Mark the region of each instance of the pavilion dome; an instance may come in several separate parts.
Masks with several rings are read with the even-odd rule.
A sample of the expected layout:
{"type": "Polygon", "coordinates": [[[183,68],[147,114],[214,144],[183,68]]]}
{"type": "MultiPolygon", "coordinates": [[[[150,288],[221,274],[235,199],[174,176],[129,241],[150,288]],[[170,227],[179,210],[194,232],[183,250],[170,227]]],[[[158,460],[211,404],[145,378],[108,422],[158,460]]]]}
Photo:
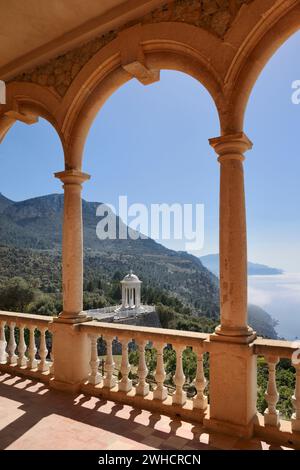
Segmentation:
{"type": "Polygon", "coordinates": [[[138,277],[138,276],[135,275],[132,271],[132,270],[123,278],[123,282],[141,282],[138,277]]]}

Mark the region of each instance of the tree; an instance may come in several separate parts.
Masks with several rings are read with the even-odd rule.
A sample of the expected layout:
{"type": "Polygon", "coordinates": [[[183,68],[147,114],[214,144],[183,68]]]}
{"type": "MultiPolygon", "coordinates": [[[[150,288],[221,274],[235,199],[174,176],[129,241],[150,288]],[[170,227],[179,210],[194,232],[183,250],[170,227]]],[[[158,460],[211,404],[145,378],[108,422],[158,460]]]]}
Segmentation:
{"type": "Polygon", "coordinates": [[[114,280],[112,281],[121,281],[123,279],[124,275],[122,275],[122,273],[119,270],[115,271],[115,272],[112,279],[114,280]]]}
{"type": "Polygon", "coordinates": [[[158,304],[156,308],[157,314],[158,312],[160,322],[162,327],[164,328],[168,328],[170,324],[170,322],[174,319],[175,315],[175,313],[173,309],[162,304],[158,304]]]}
{"type": "Polygon", "coordinates": [[[28,304],[34,301],[35,297],[35,290],[23,279],[19,277],[14,277],[6,282],[2,287],[0,291],[0,305],[3,310],[22,312],[26,311],[28,304]]]}
{"type": "Polygon", "coordinates": [[[61,312],[62,308],[62,303],[49,295],[45,294],[40,294],[37,299],[28,306],[28,312],[33,314],[42,315],[57,315],[61,312]]]}

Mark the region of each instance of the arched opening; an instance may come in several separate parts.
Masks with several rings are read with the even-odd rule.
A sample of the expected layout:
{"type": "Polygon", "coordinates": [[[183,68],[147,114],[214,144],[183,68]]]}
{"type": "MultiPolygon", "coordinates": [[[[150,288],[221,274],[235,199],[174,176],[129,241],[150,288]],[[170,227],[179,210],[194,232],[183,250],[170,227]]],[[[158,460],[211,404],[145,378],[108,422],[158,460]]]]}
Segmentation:
{"type": "Polygon", "coordinates": [[[126,203],[127,225],[156,240],[134,239],[99,240],[96,236],[95,226],[100,219],[96,217],[97,204],[88,206],[94,211],[94,219],[83,212],[85,241],[85,297],[96,301],[84,303],[86,308],[101,307],[101,301],[108,303],[120,302],[121,291],[116,287],[121,278],[131,269],[143,280],[143,298],[145,303],[158,303],[158,297],[170,303],[179,301],[182,311],[193,310],[195,325],[198,315],[217,320],[219,307],[217,290],[211,275],[200,264],[197,258],[206,253],[218,251],[218,201],[219,169],[216,157],[209,147],[208,138],[219,134],[218,114],[210,96],[199,82],[185,74],[172,71],[161,71],[161,81],[146,87],[134,80],[119,88],[102,107],[91,128],[86,144],[83,161],[85,171],[92,175],[91,181],[83,186],[83,199],[112,205],[125,223],[123,212],[126,203]],[[185,237],[183,223],[180,240],[174,237],[174,213],[170,214],[172,223],[169,240],[163,239],[161,229],[157,238],[150,235],[155,231],[151,224],[151,211],[154,205],[177,205],[183,216],[184,204],[192,206],[193,230],[203,231],[204,246],[198,236],[194,250],[186,248],[192,241],[185,237]],[[109,288],[99,289],[99,278],[104,278],[102,285],[115,279],[115,297],[110,298],[109,288]],[[195,207],[198,203],[204,206],[204,228],[200,219],[195,226],[195,207]],[[145,224],[132,225],[140,210],[148,217],[145,224]],[[90,294],[93,289],[101,298],[99,306],[95,296],[90,294]],[[194,257],[180,252],[189,251],[194,257]],[[95,258],[95,249],[99,255],[95,258]]]}
{"type": "Polygon", "coordinates": [[[63,206],[63,195],[59,183],[53,176],[54,171],[63,167],[63,149],[59,138],[54,128],[43,118],[37,123],[31,127],[19,122],[15,123],[7,134],[0,147],[1,175],[0,216],[1,244],[1,309],[47,315],[58,314],[61,309],[61,221],[63,206]]]}
{"type": "Polygon", "coordinates": [[[299,107],[292,102],[292,96],[295,91],[291,86],[298,76],[298,64],[295,58],[300,39],[300,33],[297,33],[282,46],[269,62],[263,71],[252,92],[246,114],[246,130],[255,145],[246,162],[246,181],[247,195],[249,260],[281,269],[287,274],[283,277],[274,274],[262,290],[259,284],[263,280],[250,277],[250,300],[268,309],[275,319],[279,321],[278,332],[280,336],[290,339],[295,339],[296,331],[300,329],[299,319],[297,314],[300,304],[300,280],[288,273],[298,273],[300,263],[300,247],[298,239],[299,221],[296,215],[300,199],[298,176],[300,168],[297,156],[298,115],[299,107]],[[290,297],[291,305],[287,304],[290,297]]]}
{"type": "MultiPolygon", "coordinates": [[[[219,134],[219,123],[217,111],[209,94],[199,82],[186,74],[173,71],[161,71],[160,82],[145,87],[135,80],[130,81],[121,87],[106,101],[93,123],[87,139],[83,159],[83,167],[92,177],[83,189],[84,257],[84,309],[88,310],[87,314],[99,320],[141,326],[156,326],[186,330],[212,332],[219,322],[219,298],[216,278],[199,263],[199,257],[205,253],[218,252],[219,166],[215,155],[208,144],[208,138],[219,134]],[[204,242],[201,237],[194,241],[195,249],[186,248],[193,241],[185,236],[183,219],[181,236],[176,240],[174,226],[175,212],[170,215],[171,223],[169,238],[163,238],[162,227],[153,226],[152,207],[162,204],[171,207],[176,205],[184,218],[185,205],[192,208],[191,220],[186,221],[189,229],[203,233],[204,242]],[[96,227],[101,219],[95,215],[100,203],[112,205],[123,221],[117,220],[115,238],[97,239],[96,227]],[[131,269],[142,281],[142,308],[135,307],[135,289],[125,291],[125,308],[120,310],[121,296],[120,282],[131,269]],[[196,220],[196,205],[204,205],[204,219],[196,220]],[[126,224],[127,239],[121,239],[118,229],[121,224],[126,224]],[[137,230],[149,238],[130,238],[130,230],[137,230]],[[158,237],[152,235],[158,227],[158,237]],[[139,220],[134,226],[137,216],[139,220]]],[[[129,345],[130,363],[137,366],[138,356],[134,346],[129,345]]],[[[151,375],[156,358],[150,349],[147,353],[147,363],[151,375]]],[[[120,346],[113,344],[113,350],[116,367],[120,366],[120,346]]],[[[167,359],[173,365],[170,370],[170,386],[174,386],[172,379],[175,354],[173,349],[167,359]]],[[[101,360],[107,361],[105,347],[101,341],[97,347],[101,360]]],[[[197,357],[188,349],[185,354],[194,365],[197,357]]],[[[192,371],[184,368],[188,380],[194,379],[195,367],[192,371]]]]}
{"type": "MultiPolygon", "coordinates": [[[[279,338],[294,340],[299,337],[300,327],[299,317],[300,297],[300,251],[299,236],[300,224],[298,213],[300,194],[298,179],[300,168],[298,156],[298,125],[300,108],[292,102],[293,84],[299,75],[299,63],[296,59],[300,40],[299,31],[281,47],[264,68],[251,94],[245,118],[245,130],[254,143],[253,149],[247,156],[245,167],[246,197],[248,221],[248,259],[255,264],[249,266],[248,286],[249,302],[263,309],[257,311],[258,318],[263,322],[264,310],[269,316],[279,338]]],[[[277,384],[279,396],[278,408],[284,416],[290,418],[293,408],[291,399],[294,387],[294,370],[289,360],[280,360],[277,369],[277,384]]],[[[258,360],[258,408],[261,413],[267,408],[264,396],[267,380],[267,369],[265,359],[261,357],[258,360]]]]}

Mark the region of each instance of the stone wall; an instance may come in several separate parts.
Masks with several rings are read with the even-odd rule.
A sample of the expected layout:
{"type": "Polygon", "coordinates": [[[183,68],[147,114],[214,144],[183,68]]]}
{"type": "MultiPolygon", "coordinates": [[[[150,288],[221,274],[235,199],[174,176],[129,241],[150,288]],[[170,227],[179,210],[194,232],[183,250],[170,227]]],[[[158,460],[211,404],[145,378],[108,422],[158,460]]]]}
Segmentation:
{"type": "Polygon", "coordinates": [[[158,313],[154,311],[151,311],[153,312],[139,314],[137,317],[133,317],[125,318],[113,322],[116,323],[138,326],[161,328],[161,324],[160,322],[158,313]]]}
{"type": "Polygon", "coordinates": [[[139,23],[143,24],[147,24],[163,22],[178,22],[190,24],[207,30],[222,39],[230,27],[241,7],[245,4],[251,3],[254,0],[176,0],[172,2],[167,2],[162,6],[154,10],[150,13],[103,35],[95,38],[85,44],[55,58],[40,66],[16,76],[10,81],[20,81],[36,83],[43,86],[49,87],[56,91],[60,96],[64,96],[72,82],[86,63],[102,48],[111,41],[117,37],[118,32],[139,23]]]}

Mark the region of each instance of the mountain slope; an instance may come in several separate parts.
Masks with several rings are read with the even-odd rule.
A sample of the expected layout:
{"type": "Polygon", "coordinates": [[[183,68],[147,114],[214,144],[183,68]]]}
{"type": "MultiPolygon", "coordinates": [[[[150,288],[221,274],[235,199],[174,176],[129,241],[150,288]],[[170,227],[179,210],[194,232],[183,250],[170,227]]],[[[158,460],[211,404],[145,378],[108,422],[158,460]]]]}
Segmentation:
{"type": "Polygon", "coordinates": [[[3,196],[1,192],[0,194],[0,213],[5,209],[8,207],[12,204],[13,204],[13,201],[12,201],[4,196],[4,194],[3,196]]]}
{"type": "MultiPolygon", "coordinates": [[[[11,201],[6,207],[3,202],[3,208],[0,207],[1,218],[0,219],[0,244],[7,246],[12,246],[16,248],[27,248],[47,250],[57,249],[61,249],[63,209],[64,194],[53,194],[16,202],[11,201]]],[[[83,200],[82,205],[83,212],[84,244],[85,249],[108,253],[109,251],[122,252],[147,253],[166,253],[167,249],[150,238],[133,240],[129,236],[127,240],[120,239],[113,240],[107,239],[100,241],[96,234],[96,227],[102,217],[96,216],[96,210],[103,203],[95,202],[88,202],[83,200]]],[[[117,235],[119,230],[119,225],[123,225],[128,233],[131,230],[122,223],[118,216],[116,219],[117,235]]]]}
{"type": "Polygon", "coordinates": [[[261,336],[268,338],[274,339],[278,339],[278,336],[276,330],[277,323],[266,311],[259,307],[250,303],[248,306],[248,317],[249,323],[256,332],[261,336]]]}
{"type": "MultiPolygon", "coordinates": [[[[146,285],[168,290],[180,298],[193,309],[197,309],[202,314],[217,318],[219,313],[218,296],[218,282],[214,275],[208,271],[196,257],[183,252],[177,252],[166,248],[150,238],[105,240],[99,240],[96,235],[96,226],[100,219],[96,214],[96,210],[100,203],[83,201],[84,240],[85,254],[85,280],[94,280],[100,277],[112,277],[117,270],[125,274],[130,269],[135,270],[146,285]]],[[[39,279],[43,290],[54,291],[60,289],[61,276],[59,260],[60,256],[63,209],[63,195],[58,193],[50,195],[13,203],[3,208],[0,219],[0,258],[1,262],[0,275],[0,280],[17,275],[24,277],[35,277],[39,279]]],[[[124,223],[117,217],[117,227],[124,223]]]]}
{"type": "MultiPolygon", "coordinates": [[[[276,268],[271,267],[261,264],[250,262],[248,262],[248,275],[276,275],[283,274],[283,270],[276,268]]],[[[217,276],[219,276],[219,254],[208,254],[210,255],[203,256],[199,258],[203,265],[217,276]]]]}

